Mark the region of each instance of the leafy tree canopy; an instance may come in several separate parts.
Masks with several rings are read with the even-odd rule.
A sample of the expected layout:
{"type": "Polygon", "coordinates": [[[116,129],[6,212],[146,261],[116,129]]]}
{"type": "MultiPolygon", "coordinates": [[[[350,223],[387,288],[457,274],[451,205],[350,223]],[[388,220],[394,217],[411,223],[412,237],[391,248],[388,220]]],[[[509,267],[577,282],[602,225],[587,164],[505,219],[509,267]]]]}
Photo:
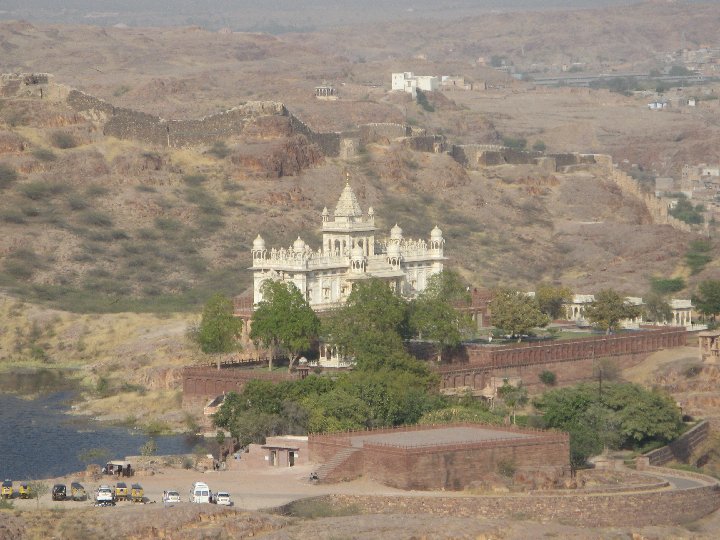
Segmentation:
{"type": "Polygon", "coordinates": [[[290,359],[289,368],[290,370],[302,352],[309,349],[320,332],[320,321],[300,291],[293,283],[269,280],[263,284],[262,293],[264,298],[257,306],[253,315],[250,338],[268,347],[280,347],[287,351],[290,359]]]}
{"type": "Polygon", "coordinates": [[[541,283],[536,287],[535,296],[539,308],[541,312],[549,316],[552,320],[560,318],[563,314],[563,305],[572,299],[572,292],[569,288],[560,286],[554,286],[549,284],[541,283]]]}
{"type": "Polygon", "coordinates": [[[472,321],[467,313],[459,311],[458,307],[469,304],[470,298],[467,287],[456,272],[445,270],[430,277],[426,288],[410,306],[410,324],[413,330],[424,339],[428,339],[438,343],[438,360],[440,360],[443,350],[447,347],[457,346],[461,342],[463,335],[472,327],[472,321]]]}
{"type": "Polygon", "coordinates": [[[647,319],[658,322],[666,322],[672,320],[672,309],[670,305],[663,297],[656,293],[650,293],[645,299],[644,309],[647,319]]]}
{"type": "Polygon", "coordinates": [[[705,315],[714,317],[720,313],[720,280],[705,280],[699,284],[697,293],[693,298],[693,302],[696,306],[697,310],[705,315]]]}
{"type": "Polygon", "coordinates": [[[377,279],[371,279],[355,284],[346,304],[334,312],[325,323],[325,332],[330,340],[337,345],[344,354],[355,357],[357,369],[364,370],[381,368],[390,356],[397,357],[404,353],[403,337],[407,334],[408,305],[401,297],[391,290],[387,283],[377,279]]]}
{"type": "Polygon", "coordinates": [[[618,292],[612,289],[607,289],[601,291],[595,295],[595,300],[585,308],[585,315],[592,324],[604,330],[609,334],[618,327],[620,321],[624,319],[632,319],[638,317],[641,312],[641,307],[630,304],[618,292]]]}
{"type": "Polygon", "coordinates": [[[653,291],[658,294],[666,294],[678,292],[685,288],[686,284],[684,279],[680,277],[676,278],[657,278],[653,277],[651,280],[651,287],[653,291]]]}
{"type": "Polygon", "coordinates": [[[490,305],[492,320],[495,327],[514,336],[519,336],[529,333],[533,328],[546,326],[550,321],[549,317],[541,312],[536,299],[524,293],[507,289],[497,289],[490,305]]]}
{"type": "Polygon", "coordinates": [[[236,338],[241,328],[241,321],[233,315],[233,305],[230,299],[221,294],[217,293],[210,298],[204,307],[200,324],[194,338],[204,353],[209,354],[228,353],[238,349],[239,345],[236,338]]]}

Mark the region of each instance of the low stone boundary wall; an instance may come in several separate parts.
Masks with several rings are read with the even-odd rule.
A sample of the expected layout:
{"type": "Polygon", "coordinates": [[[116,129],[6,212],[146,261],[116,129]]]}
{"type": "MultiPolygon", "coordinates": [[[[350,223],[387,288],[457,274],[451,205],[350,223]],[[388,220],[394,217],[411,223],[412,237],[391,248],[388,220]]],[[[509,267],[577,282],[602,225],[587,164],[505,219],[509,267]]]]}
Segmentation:
{"type": "MultiPolygon", "coordinates": [[[[548,520],[572,523],[574,525],[592,527],[670,525],[695,521],[717,510],[720,506],[720,486],[708,485],[690,489],[614,494],[520,495],[457,497],[443,497],[336,495],[318,497],[313,500],[339,507],[353,507],[363,514],[374,514],[437,515],[474,518],[548,520]]],[[[281,513],[290,513],[292,503],[277,509],[281,513]]]]}
{"type": "Polygon", "coordinates": [[[672,461],[678,461],[687,463],[694,450],[706,440],[710,432],[710,425],[707,420],[703,420],[695,426],[684,433],[674,441],[665,446],[647,453],[644,457],[648,457],[650,466],[657,466],[666,464],[672,461]]]}

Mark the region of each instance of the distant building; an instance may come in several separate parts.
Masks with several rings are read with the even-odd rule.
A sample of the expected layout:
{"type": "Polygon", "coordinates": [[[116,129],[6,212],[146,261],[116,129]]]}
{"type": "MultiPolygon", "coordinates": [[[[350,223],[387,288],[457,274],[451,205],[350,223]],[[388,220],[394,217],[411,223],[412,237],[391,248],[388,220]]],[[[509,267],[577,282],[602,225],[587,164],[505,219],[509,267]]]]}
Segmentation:
{"type": "Polygon", "coordinates": [[[335,87],[331,85],[324,84],[319,86],[315,87],[315,98],[322,100],[337,100],[338,96],[337,91],[335,87]]]}
{"type": "Polygon", "coordinates": [[[435,91],[439,89],[440,85],[440,80],[437,76],[415,75],[411,72],[402,72],[398,73],[392,73],[391,82],[391,89],[395,91],[403,91],[409,93],[415,98],[417,94],[417,90],[426,91],[435,91]]]}

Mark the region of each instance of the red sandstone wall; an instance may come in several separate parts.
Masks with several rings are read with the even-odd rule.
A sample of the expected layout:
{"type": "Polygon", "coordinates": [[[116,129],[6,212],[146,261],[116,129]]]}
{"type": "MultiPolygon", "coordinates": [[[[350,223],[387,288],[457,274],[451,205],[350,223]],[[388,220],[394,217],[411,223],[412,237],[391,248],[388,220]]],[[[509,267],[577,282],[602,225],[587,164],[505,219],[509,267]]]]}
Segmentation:
{"type": "Polygon", "coordinates": [[[402,489],[415,489],[419,490],[440,489],[461,490],[466,488],[474,482],[482,480],[488,473],[497,472],[499,464],[504,461],[519,469],[523,468],[540,469],[550,468],[560,470],[569,469],[569,441],[567,435],[550,435],[529,441],[515,440],[507,440],[440,447],[404,449],[366,444],[363,451],[365,462],[364,475],[382,483],[402,489]]]}
{"type": "Polygon", "coordinates": [[[319,498],[339,507],[353,506],[366,514],[450,515],[460,517],[500,519],[505,518],[539,520],[550,520],[588,527],[668,525],[692,522],[720,509],[720,489],[715,485],[682,490],[675,490],[641,493],[605,495],[601,494],[543,495],[515,495],[468,497],[426,497],[335,495],[319,498]]]}
{"type": "Polygon", "coordinates": [[[203,405],[209,400],[222,394],[233,391],[240,392],[248,381],[256,379],[278,382],[295,379],[296,375],[287,373],[267,372],[254,370],[229,368],[220,370],[212,367],[185,367],[183,371],[183,407],[203,405]]]}

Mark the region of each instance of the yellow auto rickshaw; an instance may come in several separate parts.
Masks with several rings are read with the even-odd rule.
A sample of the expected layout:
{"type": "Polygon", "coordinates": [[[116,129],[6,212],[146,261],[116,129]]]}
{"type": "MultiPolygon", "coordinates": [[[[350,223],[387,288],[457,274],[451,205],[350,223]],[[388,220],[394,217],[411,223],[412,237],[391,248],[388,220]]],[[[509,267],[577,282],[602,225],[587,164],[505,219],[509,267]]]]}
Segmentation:
{"type": "Polygon", "coordinates": [[[119,501],[127,500],[129,495],[129,491],[127,486],[125,482],[120,482],[115,485],[115,499],[119,501]]]}
{"type": "Polygon", "coordinates": [[[30,486],[25,482],[24,482],[20,484],[18,492],[21,499],[29,499],[31,496],[30,490],[30,486]]]}
{"type": "Polygon", "coordinates": [[[12,480],[7,480],[3,481],[0,490],[0,496],[5,499],[8,499],[12,498],[14,493],[12,480]]]}
{"type": "Polygon", "coordinates": [[[144,490],[140,484],[134,483],[131,487],[131,500],[134,502],[144,502],[144,490]]]}

